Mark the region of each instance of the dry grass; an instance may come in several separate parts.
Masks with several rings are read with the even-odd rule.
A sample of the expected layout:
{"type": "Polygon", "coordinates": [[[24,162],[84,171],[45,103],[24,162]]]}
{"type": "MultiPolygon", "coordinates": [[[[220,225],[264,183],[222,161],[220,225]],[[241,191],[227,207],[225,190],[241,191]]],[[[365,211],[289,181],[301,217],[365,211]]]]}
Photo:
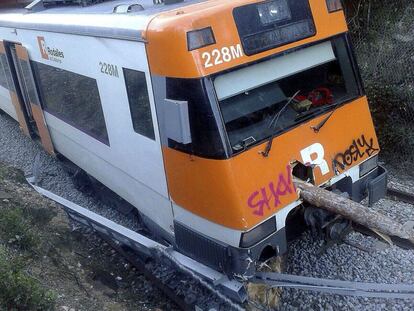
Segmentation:
{"type": "MultiPolygon", "coordinates": [[[[247,290],[250,303],[249,304],[248,309],[252,311],[263,310],[263,308],[274,310],[279,308],[281,294],[282,292],[281,288],[273,287],[273,288],[263,284],[259,284],[247,283],[247,290]]],[[[284,261],[283,257],[273,257],[259,267],[258,271],[263,272],[276,272],[281,273],[283,270],[284,261]]]]}

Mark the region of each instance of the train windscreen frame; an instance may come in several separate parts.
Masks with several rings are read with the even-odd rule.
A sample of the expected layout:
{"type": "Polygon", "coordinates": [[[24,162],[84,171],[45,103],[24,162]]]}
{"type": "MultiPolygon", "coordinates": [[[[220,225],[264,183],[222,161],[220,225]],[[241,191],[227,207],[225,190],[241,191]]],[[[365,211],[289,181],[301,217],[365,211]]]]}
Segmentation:
{"type": "MultiPolygon", "coordinates": [[[[325,51],[325,57],[320,58],[318,63],[312,63],[309,57],[300,56],[306,66],[301,70],[296,69],[292,56],[306,49],[311,49],[318,46],[322,47],[321,43],[288,54],[284,54],[275,58],[230,72],[219,74],[213,78],[218,102],[229,141],[233,154],[241,152],[264,141],[274,135],[278,135],[308,120],[356,99],[361,96],[363,92],[361,83],[353,61],[353,56],[346,36],[339,36],[329,41],[325,41],[323,47],[326,48],[326,43],[332,44],[333,59],[329,51],[325,51]],[[262,77],[272,73],[270,65],[275,61],[283,58],[287,60],[286,67],[295,71],[290,74],[284,75],[279,72],[266,83],[259,81],[262,77]],[[243,81],[254,81],[258,85],[248,85],[243,89],[243,81]],[[246,72],[251,68],[252,79],[246,79],[246,72]],[[254,70],[260,66],[268,71],[259,71],[254,70]],[[238,82],[237,70],[242,73],[238,82]],[[228,82],[219,80],[225,75],[228,82]]],[[[314,55],[320,56],[322,49],[316,49],[314,55]]],[[[278,70],[281,71],[281,63],[274,63],[278,70]]]]}

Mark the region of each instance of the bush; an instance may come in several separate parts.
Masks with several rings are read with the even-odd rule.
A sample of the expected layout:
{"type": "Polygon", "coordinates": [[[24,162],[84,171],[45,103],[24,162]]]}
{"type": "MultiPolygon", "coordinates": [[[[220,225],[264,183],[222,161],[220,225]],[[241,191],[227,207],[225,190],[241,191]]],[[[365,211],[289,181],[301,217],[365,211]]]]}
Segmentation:
{"type": "Polygon", "coordinates": [[[24,218],[27,219],[34,226],[40,229],[43,229],[45,225],[47,225],[56,215],[57,217],[57,213],[56,211],[49,208],[35,207],[26,207],[22,210],[24,218]]]}
{"type": "Polygon", "coordinates": [[[39,244],[39,239],[37,235],[33,232],[32,226],[29,221],[25,218],[23,214],[22,209],[18,208],[0,208],[0,240],[7,244],[14,245],[22,249],[27,250],[33,249],[35,247],[39,244]]]}
{"type": "Polygon", "coordinates": [[[388,163],[400,168],[406,172],[412,171],[414,164],[414,64],[414,5],[412,0],[396,0],[391,3],[383,0],[345,0],[347,10],[348,20],[359,63],[377,130],[383,157],[388,163]]]}
{"type": "Polygon", "coordinates": [[[46,290],[42,287],[38,281],[32,278],[25,273],[22,268],[22,263],[15,259],[10,258],[4,246],[0,245],[0,310],[19,311],[43,311],[54,310],[55,306],[56,295],[52,291],[46,290]]]}

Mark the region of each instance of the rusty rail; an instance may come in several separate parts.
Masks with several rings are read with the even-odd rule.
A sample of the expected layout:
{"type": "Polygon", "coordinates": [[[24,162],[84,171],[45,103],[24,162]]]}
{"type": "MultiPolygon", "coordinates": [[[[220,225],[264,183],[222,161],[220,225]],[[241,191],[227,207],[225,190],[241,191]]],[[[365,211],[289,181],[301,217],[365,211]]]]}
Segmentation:
{"type": "Polygon", "coordinates": [[[392,187],[388,187],[387,192],[387,196],[394,200],[403,202],[414,205],[414,193],[410,193],[406,191],[400,190],[392,187]]]}

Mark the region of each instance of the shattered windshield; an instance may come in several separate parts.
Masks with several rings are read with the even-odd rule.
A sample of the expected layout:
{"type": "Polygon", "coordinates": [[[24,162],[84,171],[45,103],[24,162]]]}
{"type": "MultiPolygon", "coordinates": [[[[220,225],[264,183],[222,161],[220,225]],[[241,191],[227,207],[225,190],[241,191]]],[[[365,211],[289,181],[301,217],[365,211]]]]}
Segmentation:
{"type": "Polygon", "coordinates": [[[215,78],[214,83],[222,115],[233,152],[242,150],[273,135],[307,120],[312,117],[328,110],[332,107],[355,98],[361,93],[350,58],[345,38],[341,37],[333,40],[309,47],[250,66],[231,72],[220,75],[215,78]],[[277,122],[273,121],[277,115],[277,122]]]}

